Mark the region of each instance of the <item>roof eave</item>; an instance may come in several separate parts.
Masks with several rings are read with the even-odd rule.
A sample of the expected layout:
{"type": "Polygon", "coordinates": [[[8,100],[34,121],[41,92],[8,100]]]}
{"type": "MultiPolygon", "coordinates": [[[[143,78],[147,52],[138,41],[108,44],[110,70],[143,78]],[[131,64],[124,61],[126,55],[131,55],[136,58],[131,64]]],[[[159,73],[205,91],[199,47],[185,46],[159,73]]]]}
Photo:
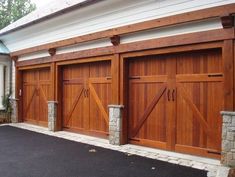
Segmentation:
{"type": "Polygon", "coordinates": [[[43,17],[33,21],[17,27],[7,31],[0,33],[0,37],[1,36],[17,31],[25,28],[39,23],[47,20],[61,15],[70,11],[72,11],[88,6],[104,0],[87,0],[85,1],[72,6],[66,8],[56,12],[43,17]]]}

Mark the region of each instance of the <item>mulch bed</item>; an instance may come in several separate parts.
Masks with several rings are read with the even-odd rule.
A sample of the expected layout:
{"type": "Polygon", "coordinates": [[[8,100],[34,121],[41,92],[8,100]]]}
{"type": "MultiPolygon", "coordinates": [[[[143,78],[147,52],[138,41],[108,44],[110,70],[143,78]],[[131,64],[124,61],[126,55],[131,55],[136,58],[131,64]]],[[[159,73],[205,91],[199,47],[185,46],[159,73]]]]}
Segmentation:
{"type": "Polygon", "coordinates": [[[2,126],[0,129],[0,175],[6,177],[206,177],[207,172],[202,170],[195,169],[172,164],[156,160],[135,156],[129,156],[124,153],[119,152],[97,147],[75,142],[41,134],[9,126],[2,126]]]}

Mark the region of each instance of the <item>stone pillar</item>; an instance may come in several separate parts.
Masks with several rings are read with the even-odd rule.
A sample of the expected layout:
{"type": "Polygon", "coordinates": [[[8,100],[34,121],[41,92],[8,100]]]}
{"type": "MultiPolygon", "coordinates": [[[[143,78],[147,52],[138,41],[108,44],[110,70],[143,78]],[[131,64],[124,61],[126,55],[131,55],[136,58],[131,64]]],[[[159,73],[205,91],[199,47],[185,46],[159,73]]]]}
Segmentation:
{"type": "Polygon", "coordinates": [[[222,118],[223,119],[222,122],[223,122],[222,127],[222,148],[221,164],[225,166],[231,167],[235,167],[235,112],[227,112],[223,111],[221,112],[222,118]]]}
{"type": "Polygon", "coordinates": [[[57,108],[58,102],[54,101],[48,101],[48,129],[51,131],[56,131],[57,117],[57,108]]]}
{"type": "Polygon", "coordinates": [[[12,109],[11,116],[11,122],[14,123],[18,123],[19,122],[18,115],[18,101],[20,100],[11,98],[10,100],[12,109]]]}
{"type": "Polygon", "coordinates": [[[122,127],[122,111],[124,107],[123,105],[111,105],[107,106],[109,107],[109,143],[113,145],[121,145],[121,141],[122,127]]]}

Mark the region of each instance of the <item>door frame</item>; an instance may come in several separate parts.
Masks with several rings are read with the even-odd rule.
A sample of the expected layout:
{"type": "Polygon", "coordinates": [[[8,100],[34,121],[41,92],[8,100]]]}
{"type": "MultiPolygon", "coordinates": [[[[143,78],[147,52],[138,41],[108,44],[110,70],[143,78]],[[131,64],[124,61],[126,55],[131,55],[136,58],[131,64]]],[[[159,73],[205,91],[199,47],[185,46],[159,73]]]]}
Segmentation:
{"type": "Polygon", "coordinates": [[[234,65],[233,58],[234,52],[231,48],[233,47],[233,40],[227,40],[223,41],[213,42],[208,43],[194,44],[182,46],[175,47],[171,47],[156,49],[148,50],[144,51],[132,52],[121,54],[120,59],[120,104],[125,105],[123,115],[123,129],[122,136],[123,142],[121,143],[125,144],[128,143],[128,101],[127,97],[129,88],[128,87],[128,78],[127,78],[129,74],[128,71],[129,67],[128,65],[128,61],[133,59],[136,57],[146,56],[150,55],[169,54],[194,51],[210,49],[221,49],[222,53],[222,58],[224,77],[224,105],[225,105],[224,109],[227,110],[233,110],[234,104],[232,98],[231,100],[231,96],[233,97],[234,93],[233,92],[233,84],[235,84],[233,80],[233,74],[234,65]]]}

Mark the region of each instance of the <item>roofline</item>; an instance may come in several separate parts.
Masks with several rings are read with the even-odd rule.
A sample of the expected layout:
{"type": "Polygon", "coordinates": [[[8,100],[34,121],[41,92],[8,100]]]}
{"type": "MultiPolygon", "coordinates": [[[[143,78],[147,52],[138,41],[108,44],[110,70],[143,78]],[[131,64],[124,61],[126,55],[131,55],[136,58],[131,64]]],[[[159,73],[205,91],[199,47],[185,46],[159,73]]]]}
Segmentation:
{"type": "Polygon", "coordinates": [[[11,55],[6,53],[1,53],[0,51],[0,55],[9,56],[11,55]]]}
{"type": "Polygon", "coordinates": [[[39,23],[47,20],[61,15],[70,11],[74,11],[74,10],[82,8],[96,3],[101,1],[105,1],[103,0],[87,0],[85,1],[72,6],[66,8],[53,13],[38,19],[25,24],[12,29],[4,32],[0,33],[0,36],[2,36],[22,29],[39,23]]]}

